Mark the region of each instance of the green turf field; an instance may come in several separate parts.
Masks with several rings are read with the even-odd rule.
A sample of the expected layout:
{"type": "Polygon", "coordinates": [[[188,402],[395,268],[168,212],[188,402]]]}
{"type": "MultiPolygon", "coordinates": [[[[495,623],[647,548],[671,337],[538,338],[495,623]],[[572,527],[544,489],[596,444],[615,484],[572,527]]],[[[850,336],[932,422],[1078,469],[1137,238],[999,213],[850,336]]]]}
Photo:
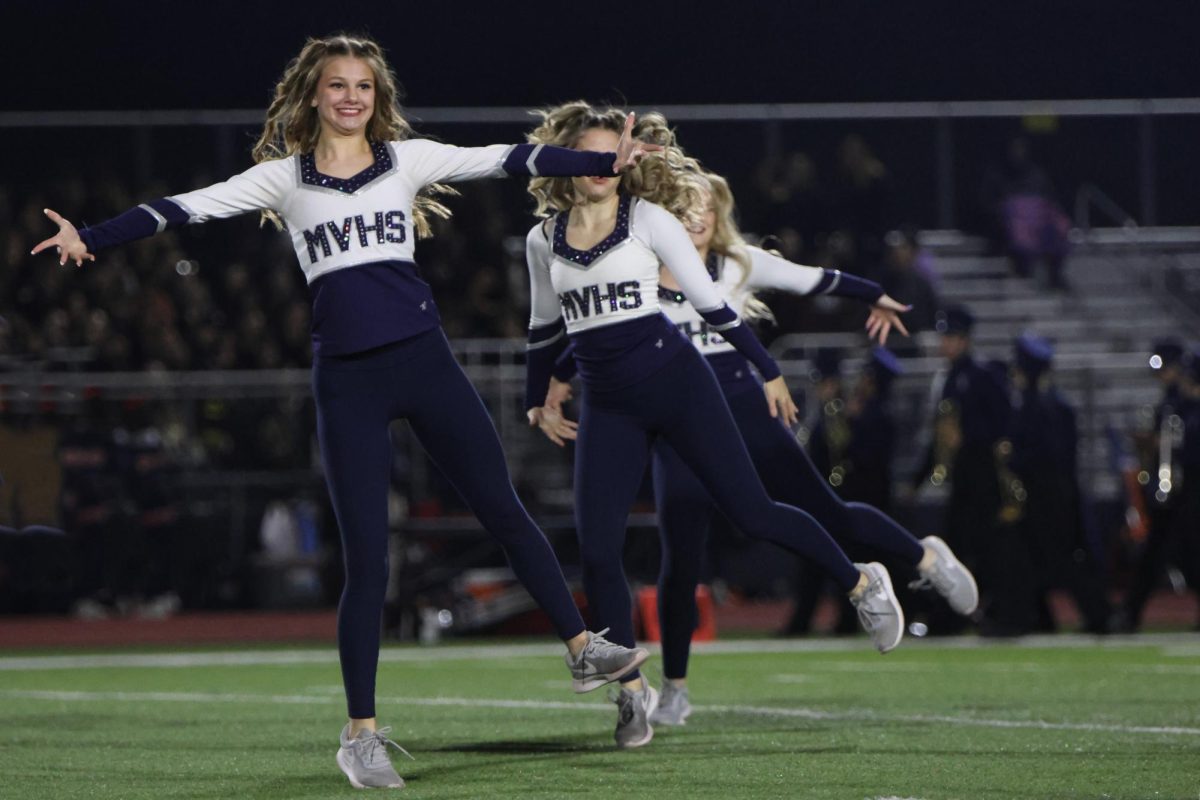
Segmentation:
{"type": "MultiPolygon", "coordinates": [[[[659,729],[652,744],[639,750],[619,753],[610,744],[615,711],[600,692],[573,696],[556,648],[545,646],[388,648],[380,672],[380,719],[418,760],[397,760],[409,798],[587,797],[606,798],[1200,798],[1200,637],[1166,636],[1097,644],[1067,638],[1016,644],[914,642],[883,658],[859,642],[732,642],[696,654],[692,666],[693,717],[683,729],[659,729]]],[[[0,798],[316,798],[357,796],[333,763],[344,709],[333,650],[309,648],[52,656],[0,656],[0,798]]]]}

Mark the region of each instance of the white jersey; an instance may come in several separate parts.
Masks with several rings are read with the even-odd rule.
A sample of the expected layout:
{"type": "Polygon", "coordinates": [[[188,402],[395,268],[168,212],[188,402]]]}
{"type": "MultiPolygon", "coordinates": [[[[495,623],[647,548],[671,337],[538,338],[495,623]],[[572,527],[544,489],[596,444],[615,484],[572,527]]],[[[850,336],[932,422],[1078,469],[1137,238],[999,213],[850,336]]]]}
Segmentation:
{"type": "Polygon", "coordinates": [[[531,329],[565,321],[567,334],[577,334],[628,320],[660,314],[658,265],[665,264],[700,311],[720,308],[724,302],[702,264],[684,227],[670,212],[650,202],[622,195],[619,202],[617,221],[612,234],[587,251],[576,250],[566,243],[567,213],[534,227],[526,237],[527,260],[531,278],[531,329]]]}
{"type": "MultiPolygon", "coordinates": [[[[799,265],[755,247],[744,248],[750,262],[749,274],[738,259],[711,252],[706,266],[718,292],[739,315],[744,315],[746,303],[756,290],[775,289],[799,295],[811,294],[820,287],[827,272],[822,268],[799,265]]],[[[735,351],[734,347],[706,322],[690,301],[690,293],[663,288],[658,292],[663,311],[705,356],[735,351]]]]}
{"type": "Polygon", "coordinates": [[[182,208],[190,224],[260,210],[274,210],[285,222],[300,265],[309,283],[330,272],[367,263],[390,261],[413,261],[415,236],[412,220],[412,205],[419,190],[432,183],[461,181],[506,175],[502,165],[513,146],[497,145],[475,148],[462,148],[426,140],[414,140],[372,143],[375,165],[350,179],[338,179],[318,173],[311,153],[261,163],[226,181],[199,190],[165,198],[182,208]]]}

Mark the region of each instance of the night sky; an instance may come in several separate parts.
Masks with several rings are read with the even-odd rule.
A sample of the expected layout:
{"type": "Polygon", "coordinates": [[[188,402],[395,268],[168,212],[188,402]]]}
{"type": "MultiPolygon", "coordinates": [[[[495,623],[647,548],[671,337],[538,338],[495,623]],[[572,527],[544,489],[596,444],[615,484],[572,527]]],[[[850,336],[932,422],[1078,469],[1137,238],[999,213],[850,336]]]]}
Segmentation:
{"type": "Polygon", "coordinates": [[[385,45],[413,106],[534,105],[581,97],[646,105],[659,103],[1064,98],[1182,96],[1200,95],[1199,4],[1191,2],[929,2],[822,2],[738,0],[728,4],[667,2],[365,2],[341,0],[319,4],[217,0],[210,2],[36,2],[4,0],[0,16],[7,80],[1,102],[4,110],[111,108],[262,108],[286,62],[298,51],[305,37],[343,29],[369,32],[385,45]]]}

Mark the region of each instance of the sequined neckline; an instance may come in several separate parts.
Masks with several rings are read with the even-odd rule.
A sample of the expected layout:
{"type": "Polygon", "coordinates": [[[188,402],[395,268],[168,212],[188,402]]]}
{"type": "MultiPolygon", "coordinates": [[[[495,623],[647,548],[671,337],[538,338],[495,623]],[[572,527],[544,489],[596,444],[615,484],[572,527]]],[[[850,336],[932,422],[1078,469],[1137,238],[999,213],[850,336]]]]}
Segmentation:
{"type": "Polygon", "coordinates": [[[392,171],[393,165],[389,147],[386,142],[377,141],[370,144],[374,159],[374,163],[350,178],[338,178],[326,175],[317,170],[313,152],[299,155],[301,182],[306,185],[350,194],[356,193],[372,182],[392,171]]]}
{"type": "Polygon", "coordinates": [[[552,242],[553,250],[556,255],[586,267],[590,265],[610,250],[628,238],[630,227],[630,213],[632,202],[632,195],[622,194],[619,199],[616,222],[613,231],[601,241],[588,250],[579,250],[572,247],[566,242],[566,231],[569,212],[562,212],[556,217],[552,242]]]}
{"type": "MultiPolygon", "coordinates": [[[[660,284],[658,290],[658,295],[661,300],[681,305],[687,301],[686,295],[681,291],[664,287],[660,284]]],[[[714,251],[710,251],[705,263],[706,270],[714,282],[718,281],[720,277],[721,257],[714,251]]]]}

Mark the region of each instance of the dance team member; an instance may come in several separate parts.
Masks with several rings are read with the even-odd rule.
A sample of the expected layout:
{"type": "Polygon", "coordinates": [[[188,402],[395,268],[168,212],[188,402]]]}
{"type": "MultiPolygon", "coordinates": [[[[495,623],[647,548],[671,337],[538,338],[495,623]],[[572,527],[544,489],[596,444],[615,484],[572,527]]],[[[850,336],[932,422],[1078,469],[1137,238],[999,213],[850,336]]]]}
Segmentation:
{"type": "MultiPolygon", "coordinates": [[[[526,407],[532,424],[550,430],[562,422],[556,411],[544,407],[555,361],[570,341],[583,383],[584,405],[579,423],[575,470],[576,516],[585,589],[596,623],[608,626],[615,643],[634,646],[631,600],[621,561],[626,519],[655,440],[665,439],[699,478],[718,506],[745,535],[773,541],[822,565],[853,600],[870,635],[882,653],[896,647],[903,635],[903,619],[886,570],[879,564],[854,565],[813,517],[797,508],[773,502],[759,479],[711,369],[674,324],[662,314],[658,292],[660,262],[674,275],[705,321],[748,358],[762,374],[769,413],[794,421],[796,410],[776,364],[734,310],[722,300],[676,213],[699,207],[696,188],[680,178],[695,167],[675,145],[661,115],[643,116],[635,132],[666,147],[662,157],[646,160],[621,178],[533,178],[529,184],[540,214],[555,214],[533,228],[527,238],[527,256],[532,286],[526,407]]],[[[607,152],[618,143],[625,114],[576,102],[543,112],[543,123],[528,136],[531,143],[568,146],[584,152],[607,152]]],[[[635,747],[648,743],[654,733],[648,719],[657,706],[657,692],[632,671],[622,680],[615,737],[619,747],[635,747]]]]}
{"type": "Polygon", "coordinates": [[[549,544],[517,498],[493,422],[450,351],[430,289],[413,262],[414,238],[428,232],[428,213],[448,213],[422,192],[437,182],[512,175],[613,175],[656,148],[630,139],[631,116],[607,153],[585,152],[528,144],[460,148],[415,138],[399,107],[395,77],[379,45],[370,39],[338,35],[308,42],[283,73],[253,154],[256,165],[220,184],[143,204],[99,225],[81,229],[47,208],[60,232],[34,247],[33,254],[55,246],[61,263],[92,261],[98,251],[186,224],[258,211],[285,225],[312,293],[313,382],[320,447],[344,549],[346,582],[338,612],[338,646],[350,720],[343,729],[336,761],[355,787],[403,787],[386,754],[386,729],[376,731],[375,690],[382,610],[387,580],[387,494],[391,454],[387,428],[393,419],[407,419],[420,442],[504,550],[515,573],[549,617],[566,646],[576,691],[586,691],[635,670],[647,652],[613,644],[586,630],[549,544]]]}

